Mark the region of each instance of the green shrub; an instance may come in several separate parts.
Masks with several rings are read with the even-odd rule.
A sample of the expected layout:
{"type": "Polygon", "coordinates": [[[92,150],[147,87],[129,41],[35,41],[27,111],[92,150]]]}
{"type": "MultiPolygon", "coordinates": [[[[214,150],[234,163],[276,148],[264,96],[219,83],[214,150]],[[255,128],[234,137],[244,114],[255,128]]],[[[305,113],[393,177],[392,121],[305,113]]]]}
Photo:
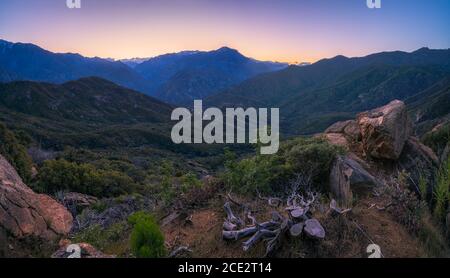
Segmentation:
{"type": "Polygon", "coordinates": [[[25,135],[21,134],[19,138],[12,132],[6,128],[6,126],[0,123],[0,154],[4,156],[11,164],[16,170],[25,183],[30,182],[32,174],[31,172],[32,166],[32,161],[30,157],[27,153],[26,148],[20,143],[24,142],[25,135]]]}
{"type": "Polygon", "coordinates": [[[450,197],[450,155],[445,162],[441,166],[438,173],[437,178],[436,184],[434,188],[435,205],[434,210],[434,215],[438,220],[442,221],[445,217],[449,199],[450,197]]]}
{"type": "Polygon", "coordinates": [[[131,236],[131,248],[136,257],[143,258],[158,258],[166,256],[166,250],[164,244],[164,237],[158,225],[152,216],[144,212],[137,212],[132,215],[128,218],[129,223],[134,226],[131,236]]]}
{"type": "Polygon", "coordinates": [[[420,175],[419,180],[419,188],[420,192],[421,200],[426,201],[427,201],[427,188],[428,190],[427,182],[426,178],[422,175],[420,175]]]}
{"type": "Polygon", "coordinates": [[[446,240],[440,224],[435,222],[429,211],[424,203],[425,208],[420,210],[420,227],[418,235],[419,239],[423,246],[423,248],[426,252],[428,257],[434,258],[439,257],[448,257],[449,253],[449,246],[446,240]]]}
{"type": "Polygon", "coordinates": [[[440,155],[442,151],[443,151],[450,140],[450,123],[447,123],[446,125],[442,127],[437,131],[428,133],[423,136],[422,140],[426,145],[430,147],[434,150],[436,154],[440,155]]]}
{"type": "Polygon", "coordinates": [[[265,193],[278,192],[284,192],[289,181],[294,178],[296,174],[310,176],[313,183],[318,187],[325,185],[328,181],[329,172],[332,163],[337,154],[341,152],[341,149],[331,145],[324,140],[316,138],[297,138],[286,142],[282,145],[278,153],[270,156],[258,155],[238,161],[236,161],[235,156],[227,150],[225,153],[225,164],[226,170],[222,177],[226,186],[242,194],[251,194],[258,190],[265,193]]]}
{"type": "Polygon", "coordinates": [[[133,192],[136,186],[131,178],[124,174],[117,171],[98,170],[93,166],[89,164],[84,164],[72,163],[62,159],[60,160],[53,160],[45,161],[39,172],[36,188],[43,192],[53,194],[59,191],[71,191],[101,197],[112,197],[133,192]]]}
{"type": "Polygon", "coordinates": [[[77,242],[86,242],[103,251],[112,245],[120,241],[124,240],[128,232],[129,228],[128,224],[124,221],[112,225],[105,229],[99,225],[94,225],[84,230],[75,236],[74,241],[77,242]]]}
{"type": "Polygon", "coordinates": [[[182,176],[181,177],[181,190],[185,193],[194,188],[198,188],[202,187],[203,183],[198,179],[196,175],[192,173],[189,173],[182,176]]]}
{"type": "Polygon", "coordinates": [[[315,184],[322,184],[328,181],[328,177],[331,165],[337,154],[344,152],[339,148],[330,144],[323,139],[309,138],[310,139],[298,138],[287,143],[287,145],[280,155],[285,156],[287,161],[292,167],[293,171],[302,173],[304,175],[308,175],[312,177],[315,184]]]}

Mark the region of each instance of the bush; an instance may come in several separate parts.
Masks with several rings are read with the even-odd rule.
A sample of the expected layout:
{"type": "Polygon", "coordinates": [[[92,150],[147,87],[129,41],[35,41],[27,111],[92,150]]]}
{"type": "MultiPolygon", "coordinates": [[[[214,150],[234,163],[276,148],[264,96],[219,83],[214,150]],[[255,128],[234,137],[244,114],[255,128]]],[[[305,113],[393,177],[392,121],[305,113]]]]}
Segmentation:
{"type": "Polygon", "coordinates": [[[166,250],[164,244],[164,237],[158,225],[152,216],[144,212],[137,212],[132,215],[128,218],[129,223],[134,226],[131,236],[131,246],[132,250],[136,257],[143,258],[158,258],[166,256],[166,250]]]}
{"type": "Polygon", "coordinates": [[[74,241],[77,242],[86,242],[103,251],[109,249],[113,245],[123,240],[126,240],[125,236],[128,231],[128,224],[124,221],[112,225],[107,228],[104,228],[99,225],[94,225],[84,230],[75,236],[74,241]]]}
{"type": "Polygon", "coordinates": [[[197,188],[201,188],[203,184],[197,177],[196,175],[192,173],[190,173],[183,175],[181,178],[181,189],[183,193],[185,193],[193,189],[197,188]]]}
{"type": "Polygon", "coordinates": [[[448,123],[442,127],[438,130],[434,132],[430,132],[424,135],[422,139],[423,139],[424,144],[425,144],[430,147],[434,150],[436,154],[440,155],[450,140],[450,123],[448,123]]]}
{"type": "Polygon", "coordinates": [[[433,194],[435,198],[434,216],[440,221],[443,221],[445,217],[448,205],[448,202],[450,198],[450,155],[445,162],[441,166],[438,173],[437,178],[436,185],[435,185],[433,194]]]}
{"type": "Polygon", "coordinates": [[[32,161],[30,157],[27,153],[26,148],[20,143],[24,142],[23,138],[26,136],[22,134],[18,139],[11,131],[6,128],[6,126],[0,123],[0,154],[4,156],[7,161],[15,168],[19,175],[23,180],[26,183],[30,181],[32,175],[31,171],[32,167],[32,161]]]}
{"type": "Polygon", "coordinates": [[[297,138],[284,143],[277,154],[268,156],[259,155],[236,162],[235,156],[227,150],[225,154],[225,164],[226,170],[222,177],[226,186],[242,194],[251,194],[258,190],[265,193],[284,192],[289,181],[294,178],[296,174],[300,174],[311,177],[312,182],[318,187],[325,185],[328,181],[329,172],[333,161],[337,154],[342,152],[340,148],[330,145],[326,140],[315,138],[297,138]]]}
{"type": "Polygon", "coordinates": [[[421,200],[426,202],[427,200],[427,192],[428,186],[426,178],[421,174],[419,177],[419,185],[418,185],[420,193],[421,200]]]}
{"type": "Polygon", "coordinates": [[[117,171],[97,170],[94,166],[87,164],[72,163],[62,159],[60,160],[53,160],[45,161],[39,172],[36,189],[46,193],[54,194],[59,191],[71,191],[101,197],[110,197],[119,196],[123,194],[130,193],[136,188],[136,185],[130,177],[117,171]]]}

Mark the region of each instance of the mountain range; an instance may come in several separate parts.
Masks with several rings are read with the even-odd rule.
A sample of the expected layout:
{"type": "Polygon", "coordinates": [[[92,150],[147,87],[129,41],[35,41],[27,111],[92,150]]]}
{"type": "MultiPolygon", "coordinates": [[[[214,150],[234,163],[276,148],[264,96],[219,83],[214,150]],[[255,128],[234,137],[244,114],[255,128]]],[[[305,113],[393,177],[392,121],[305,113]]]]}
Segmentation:
{"type": "Polygon", "coordinates": [[[185,104],[196,98],[208,96],[261,73],[278,70],[284,68],[286,64],[258,61],[245,57],[237,51],[226,47],[211,52],[191,51],[163,55],[149,59],[135,59],[116,61],[109,59],[83,57],[79,54],[65,53],[53,53],[32,44],[16,43],[0,40],[0,82],[23,80],[57,83],[62,83],[80,78],[94,76],[106,79],[128,88],[136,90],[170,103],[177,104],[185,104]]]}
{"type": "Polygon", "coordinates": [[[122,63],[99,58],[87,58],[77,54],[68,53],[64,54],[50,52],[32,44],[18,43],[13,43],[0,40],[0,81],[12,81],[21,80],[38,81],[56,83],[61,83],[85,77],[95,76],[110,80],[120,85],[144,92],[148,91],[148,81],[134,71],[129,67],[122,63]]]}
{"type": "Polygon", "coordinates": [[[445,100],[449,93],[445,89],[450,73],[450,50],[434,50],[423,48],[411,53],[401,52],[385,52],[357,58],[349,58],[342,56],[321,60],[309,66],[300,67],[292,66],[280,71],[263,74],[243,82],[218,94],[208,97],[204,102],[207,106],[228,107],[280,107],[281,130],[290,135],[318,133],[322,131],[334,122],[353,118],[356,113],[383,105],[394,99],[398,99],[413,103],[418,107],[419,102],[423,108],[430,102],[442,107],[441,114],[448,114],[450,109],[444,107],[448,101],[436,101],[437,97],[445,100]]]}
{"type": "Polygon", "coordinates": [[[300,66],[258,61],[245,57],[236,50],[224,47],[210,52],[186,51],[150,58],[115,61],[97,58],[86,58],[77,54],[55,54],[33,45],[0,41],[0,81],[30,80],[27,82],[14,82],[0,85],[0,103],[6,119],[16,112],[21,118],[35,117],[53,122],[50,126],[59,126],[58,119],[64,119],[69,131],[71,123],[79,127],[81,123],[90,126],[168,122],[169,112],[173,105],[189,106],[193,99],[203,98],[205,106],[228,107],[280,107],[281,132],[286,135],[305,135],[320,132],[336,121],[351,119],[359,112],[383,105],[394,99],[404,100],[407,104],[412,118],[422,131],[432,128],[435,124],[449,119],[450,49],[436,50],[422,48],[411,53],[398,51],[377,53],[363,57],[351,58],[340,56],[321,60],[313,64],[300,66]],[[128,67],[125,63],[135,63],[128,67]],[[143,92],[146,96],[140,94],[135,91],[143,92]],[[161,121],[162,114],[165,120],[161,121]]]}
{"type": "Polygon", "coordinates": [[[172,54],[168,54],[156,57],[137,65],[134,69],[147,79],[153,81],[151,85],[156,97],[167,102],[177,104],[192,104],[194,99],[201,99],[262,73],[270,72],[280,70],[286,67],[286,64],[278,63],[257,61],[246,57],[241,54],[236,50],[226,47],[217,50],[208,52],[194,51],[188,51],[172,54]]]}

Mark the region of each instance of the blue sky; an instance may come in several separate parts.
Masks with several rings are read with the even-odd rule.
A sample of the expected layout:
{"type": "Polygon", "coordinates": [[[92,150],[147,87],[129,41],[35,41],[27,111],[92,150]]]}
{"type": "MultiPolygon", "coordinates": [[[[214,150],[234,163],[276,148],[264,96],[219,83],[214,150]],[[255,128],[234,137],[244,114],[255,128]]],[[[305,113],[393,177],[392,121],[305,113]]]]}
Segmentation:
{"type": "Polygon", "coordinates": [[[32,42],[55,52],[76,52],[84,55],[117,58],[146,57],[189,49],[210,50],[226,45],[237,49],[249,56],[264,60],[274,60],[291,62],[312,61],[341,54],[348,56],[358,56],[386,50],[399,50],[410,51],[426,46],[432,48],[450,48],[450,0],[382,0],[382,9],[367,9],[366,0],[231,0],[223,1],[201,0],[82,0],[82,8],[78,10],[68,9],[65,4],[66,0],[0,0],[0,38],[16,42],[32,42]]]}

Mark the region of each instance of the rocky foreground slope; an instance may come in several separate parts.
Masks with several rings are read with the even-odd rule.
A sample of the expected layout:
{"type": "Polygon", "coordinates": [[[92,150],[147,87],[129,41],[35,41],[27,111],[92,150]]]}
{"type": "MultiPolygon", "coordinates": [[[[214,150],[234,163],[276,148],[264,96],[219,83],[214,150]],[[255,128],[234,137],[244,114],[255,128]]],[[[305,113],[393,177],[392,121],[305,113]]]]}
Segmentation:
{"type": "Polygon", "coordinates": [[[47,240],[52,240],[68,234],[72,226],[73,217],[68,210],[63,206],[47,195],[43,194],[37,194],[24,184],[14,168],[0,154],[0,227],[4,229],[16,238],[23,238],[32,236],[47,240]]]}
{"type": "MultiPolygon", "coordinates": [[[[124,199],[123,204],[115,206],[106,201],[77,193],[67,193],[57,202],[47,195],[37,194],[24,184],[12,166],[0,155],[0,256],[31,256],[28,249],[36,248],[36,242],[29,239],[56,243],[62,237],[58,248],[55,244],[43,255],[63,259],[71,254],[66,250],[71,244],[67,237],[86,242],[79,244],[83,257],[95,257],[134,256],[129,249],[130,231],[126,221],[129,215],[139,210],[143,210],[158,216],[160,226],[171,254],[177,250],[189,250],[182,256],[205,257],[260,257],[265,256],[288,257],[367,257],[366,247],[371,243],[378,244],[384,257],[444,256],[447,244],[433,222],[425,200],[432,199],[439,161],[435,153],[412,135],[412,128],[403,101],[393,101],[385,106],[359,114],[355,120],[336,123],[318,136],[345,150],[333,155],[324,176],[329,175],[323,192],[309,179],[299,177],[275,196],[264,196],[257,192],[247,195],[236,191],[231,194],[222,179],[213,177],[205,178],[200,187],[181,195],[175,206],[161,206],[153,205],[135,206],[124,199]],[[118,225],[125,228],[109,242],[100,244],[93,238],[76,237],[94,227],[98,227],[102,232],[111,230],[118,225]],[[424,249],[424,242],[431,242],[440,251],[431,253],[424,249]],[[92,205],[99,202],[106,207],[99,213],[92,211],[92,205]],[[15,253],[16,242],[24,242],[22,253],[15,253]],[[426,182],[425,199],[421,180],[426,182]],[[105,249],[109,245],[115,248],[105,249]]],[[[325,140],[317,140],[329,147],[325,140]]],[[[301,171],[305,165],[301,164],[297,170],[301,171]]]]}

